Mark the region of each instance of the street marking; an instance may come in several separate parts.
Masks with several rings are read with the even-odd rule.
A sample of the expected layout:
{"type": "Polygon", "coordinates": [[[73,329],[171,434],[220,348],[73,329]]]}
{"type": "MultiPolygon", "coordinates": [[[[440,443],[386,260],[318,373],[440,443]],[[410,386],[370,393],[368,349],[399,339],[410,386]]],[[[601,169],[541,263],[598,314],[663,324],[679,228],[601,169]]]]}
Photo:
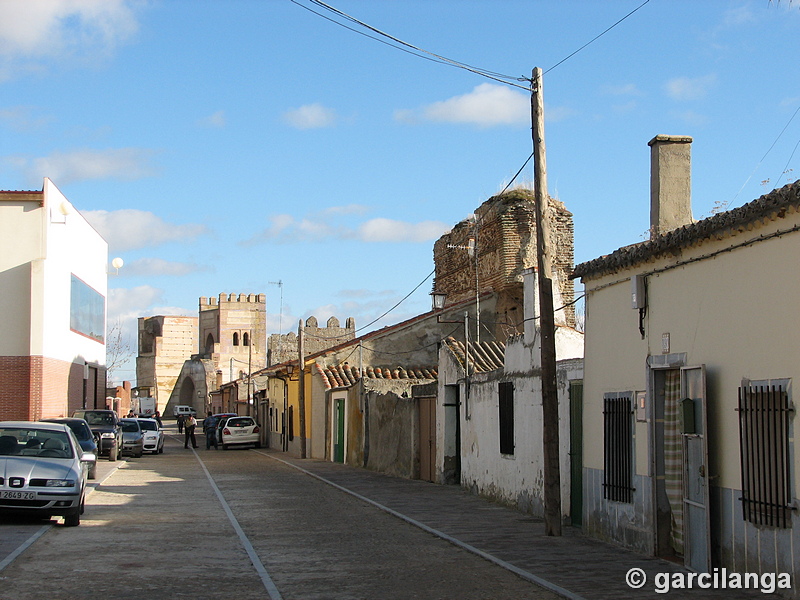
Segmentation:
{"type": "Polygon", "coordinates": [[[0,564],[0,573],[25,551],[29,547],[53,526],[51,525],[46,525],[42,527],[34,534],[3,560],[0,564]]]}
{"type": "MultiPolygon", "coordinates": [[[[44,534],[53,527],[53,524],[49,524],[42,527],[16,549],[7,556],[4,560],[0,561],[0,573],[8,566],[44,534]]],[[[116,466],[99,481],[93,479],[92,483],[87,482],[85,500],[89,498],[96,488],[103,484],[118,469],[125,463],[120,462],[116,466]]]]}
{"type": "Polygon", "coordinates": [[[193,453],[197,459],[206,475],[210,484],[221,504],[240,540],[263,584],[271,600],[282,600],[282,596],[275,585],[246,535],[239,524],[226,500],[216,484],[213,478],[195,449],[191,448],[193,453]]]}
{"type": "Polygon", "coordinates": [[[257,450],[251,451],[280,462],[346,493],[429,533],[516,574],[520,577],[570,600],[585,600],[585,598],[498,558],[447,534],[426,525],[407,516],[331,481],[323,477],[277,457],[257,450]]]}

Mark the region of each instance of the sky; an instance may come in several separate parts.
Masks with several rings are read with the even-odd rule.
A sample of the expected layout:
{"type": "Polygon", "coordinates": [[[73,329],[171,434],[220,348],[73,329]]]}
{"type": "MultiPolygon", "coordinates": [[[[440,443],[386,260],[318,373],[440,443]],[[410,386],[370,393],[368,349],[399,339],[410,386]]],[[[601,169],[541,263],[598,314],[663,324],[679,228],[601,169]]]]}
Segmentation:
{"type": "MultiPolygon", "coordinates": [[[[197,315],[199,297],[223,293],[266,294],[269,333],[296,331],[299,319],[355,318],[359,334],[429,311],[434,241],[511,182],[532,152],[529,92],[525,89],[534,67],[543,69],[548,190],[574,214],[576,264],[646,239],[649,222],[649,140],[659,134],[692,136],[692,201],[695,220],[741,205],[797,178],[800,173],[800,2],[747,0],[331,0],[328,5],[400,41],[393,41],[310,0],[1,0],[0,5],[0,190],[39,190],[48,176],[109,243],[109,256],[124,259],[119,272],[109,266],[108,321],[121,327],[134,353],[136,317],[173,314],[197,315]],[[489,78],[433,56],[496,74],[489,78]]],[[[532,186],[532,162],[513,183],[532,186]]],[[[134,360],[113,375],[135,381],[134,360]]]]}

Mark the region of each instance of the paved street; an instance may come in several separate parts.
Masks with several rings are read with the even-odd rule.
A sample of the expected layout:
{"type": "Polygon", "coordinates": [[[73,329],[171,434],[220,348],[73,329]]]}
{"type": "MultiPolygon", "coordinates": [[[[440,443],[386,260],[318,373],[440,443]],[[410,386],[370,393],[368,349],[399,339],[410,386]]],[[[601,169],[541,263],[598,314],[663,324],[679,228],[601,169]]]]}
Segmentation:
{"type": "MultiPolygon", "coordinates": [[[[174,439],[169,439],[164,454],[125,461],[91,493],[81,527],[73,528],[54,525],[0,573],[0,597],[4,600],[97,598],[363,598],[555,598],[553,594],[509,572],[264,454],[246,450],[215,451],[186,450],[174,439]],[[241,538],[225,511],[229,510],[241,528],[241,538]]],[[[6,540],[10,531],[39,532],[42,522],[19,526],[7,521],[0,524],[0,537],[6,540]]],[[[104,460],[100,466],[107,471],[117,466],[104,460]]]]}
{"type": "Polygon", "coordinates": [[[567,527],[564,538],[544,537],[541,522],[456,488],[400,479],[326,462],[294,459],[269,450],[185,450],[177,437],[169,437],[164,454],[114,463],[103,461],[80,528],[67,528],[57,524],[0,522],[0,600],[128,598],[412,599],[440,599],[639,598],[765,598],[760,592],[736,593],[732,590],[673,590],[666,594],[655,593],[655,575],[685,573],[678,565],[640,556],[590,539],[567,527]],[[627,571],[640,568],[649,580],[641,590],[632,590],[624,583],[627,571]]]}

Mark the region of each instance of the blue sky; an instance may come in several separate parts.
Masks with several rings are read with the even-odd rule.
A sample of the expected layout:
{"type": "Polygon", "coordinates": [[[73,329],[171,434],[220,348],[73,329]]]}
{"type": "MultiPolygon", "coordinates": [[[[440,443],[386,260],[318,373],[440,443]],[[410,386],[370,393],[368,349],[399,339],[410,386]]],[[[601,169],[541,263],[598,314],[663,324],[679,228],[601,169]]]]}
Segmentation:
{"type": "MultiPolygon", "coordinates": [[[[269,331],[295,329],[299,318],[355,317],[358,328],[366,325],[396,304],[433,270],[432,242],[507,184],[531,153],[529,96],[524,90],[410,54],[348,30],[306,9],[336,17],[308,0],[6,0],[0,4],[0,189],[39,189],[47,175],[108,240],[111,256],[122,256],[126,266],[110,278],[109,319],[130,325],[137,316],[197,313],[198,297],[230,293],[266,293],[269,331]]],[[[734,209],[800,174],[800,62],[800,4],[765,0],[573,0],[333,0],[334,7],[423,50],[511,77],[529,77],[533,67],[543,68],[549,191],[574,213],[577,263],[644,239],[649,223],[649,140],[657,134],[693,136],[693,216],[703,218],[720,205],[734,209]],[[578,53],[560,62],[638,7],[642,7],[578,53]]],[[[389,315],[363,332],[430,310],[429,281],[389,315]]],[[[133,362],[116,376],[132,379],[133,362]]],[[[531,183],[530,164],[518,179],[531,183]]]]}

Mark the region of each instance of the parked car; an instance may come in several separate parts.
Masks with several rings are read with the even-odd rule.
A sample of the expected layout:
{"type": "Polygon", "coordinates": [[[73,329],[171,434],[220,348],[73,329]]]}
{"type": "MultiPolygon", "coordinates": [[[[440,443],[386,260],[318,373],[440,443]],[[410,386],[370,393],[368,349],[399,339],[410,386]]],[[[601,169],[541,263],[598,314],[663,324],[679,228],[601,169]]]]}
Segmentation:
{"type": "Polygon", "coordinates": [[[0,423],[0,474],[0,513],[22,513],[49,518],[53,516],[62,516],[66,526],[78,526],[84,511],[86,484],[89,465],[97,457],[89,453],[84,453],[70,427],[64,423],[4,421],[0,423]]]}
{"type": "Polygon", "coordinates": [[[163,453],[164,437],[164,431],[159,427],[158,422],[153,419],[147,418],[138,418],[137,420],[144,435],[143,448],[143,452],[163,453]]]}
{"type": "Polygon", "coordinates": [[[72,418],[57,418],[55,419],[43,419],[42,422],[62,423],[69,426],[79,443],[83,452],[94,456],[94,460],[89,461],[88,475],[88,479],[95,479],[96,475],[96,459],[98,452],[98,448],[96,440],[88,424],[84,419],[72,418]]]}
{"type": "Polygon", "coordinates": [[[137,418],[122,418],[120,422],[123,437],[122,448],[122,454],[126,454],[138,458],[142,456],[144,449],[144,434],[137,418]]]}
{"type": "Polygon", "coordinates": [[[190,415],[196,416],[197,414],[196,410],[192,406],[186,405],[178,405],[173,408],[173,413],[176,418],[181,415],[187,417],[190,415]]]}
{"type": "Polygon", "coordinates": [[[222,413],[217,415],[217,419],[215,424],[217,440],[218,444],[222,444],[222,431],[226,423],[229,418],[238,416],[237,414],[229,413],[222,413]]]}
{"type": "Polygon", "coordinates": [[[114,461],[121,457],[122,449],[122,433],[116,412],[109,410],[89,410],[84,409],[73,412],[73,418],[81,418],[86,420],[97,440],[100,455],[107,455],[110,461],[114,461]]]}
{"type": "Polygon", "coordinates": [[[252,417],[237,417],[228,417],[225,423],[222,427],[222,435],[221,439],[223,450],[227,450],[232,445],[254,444],[256,448],[261,448],[260,437],[260,430],[258,425],[252,417]]]}

